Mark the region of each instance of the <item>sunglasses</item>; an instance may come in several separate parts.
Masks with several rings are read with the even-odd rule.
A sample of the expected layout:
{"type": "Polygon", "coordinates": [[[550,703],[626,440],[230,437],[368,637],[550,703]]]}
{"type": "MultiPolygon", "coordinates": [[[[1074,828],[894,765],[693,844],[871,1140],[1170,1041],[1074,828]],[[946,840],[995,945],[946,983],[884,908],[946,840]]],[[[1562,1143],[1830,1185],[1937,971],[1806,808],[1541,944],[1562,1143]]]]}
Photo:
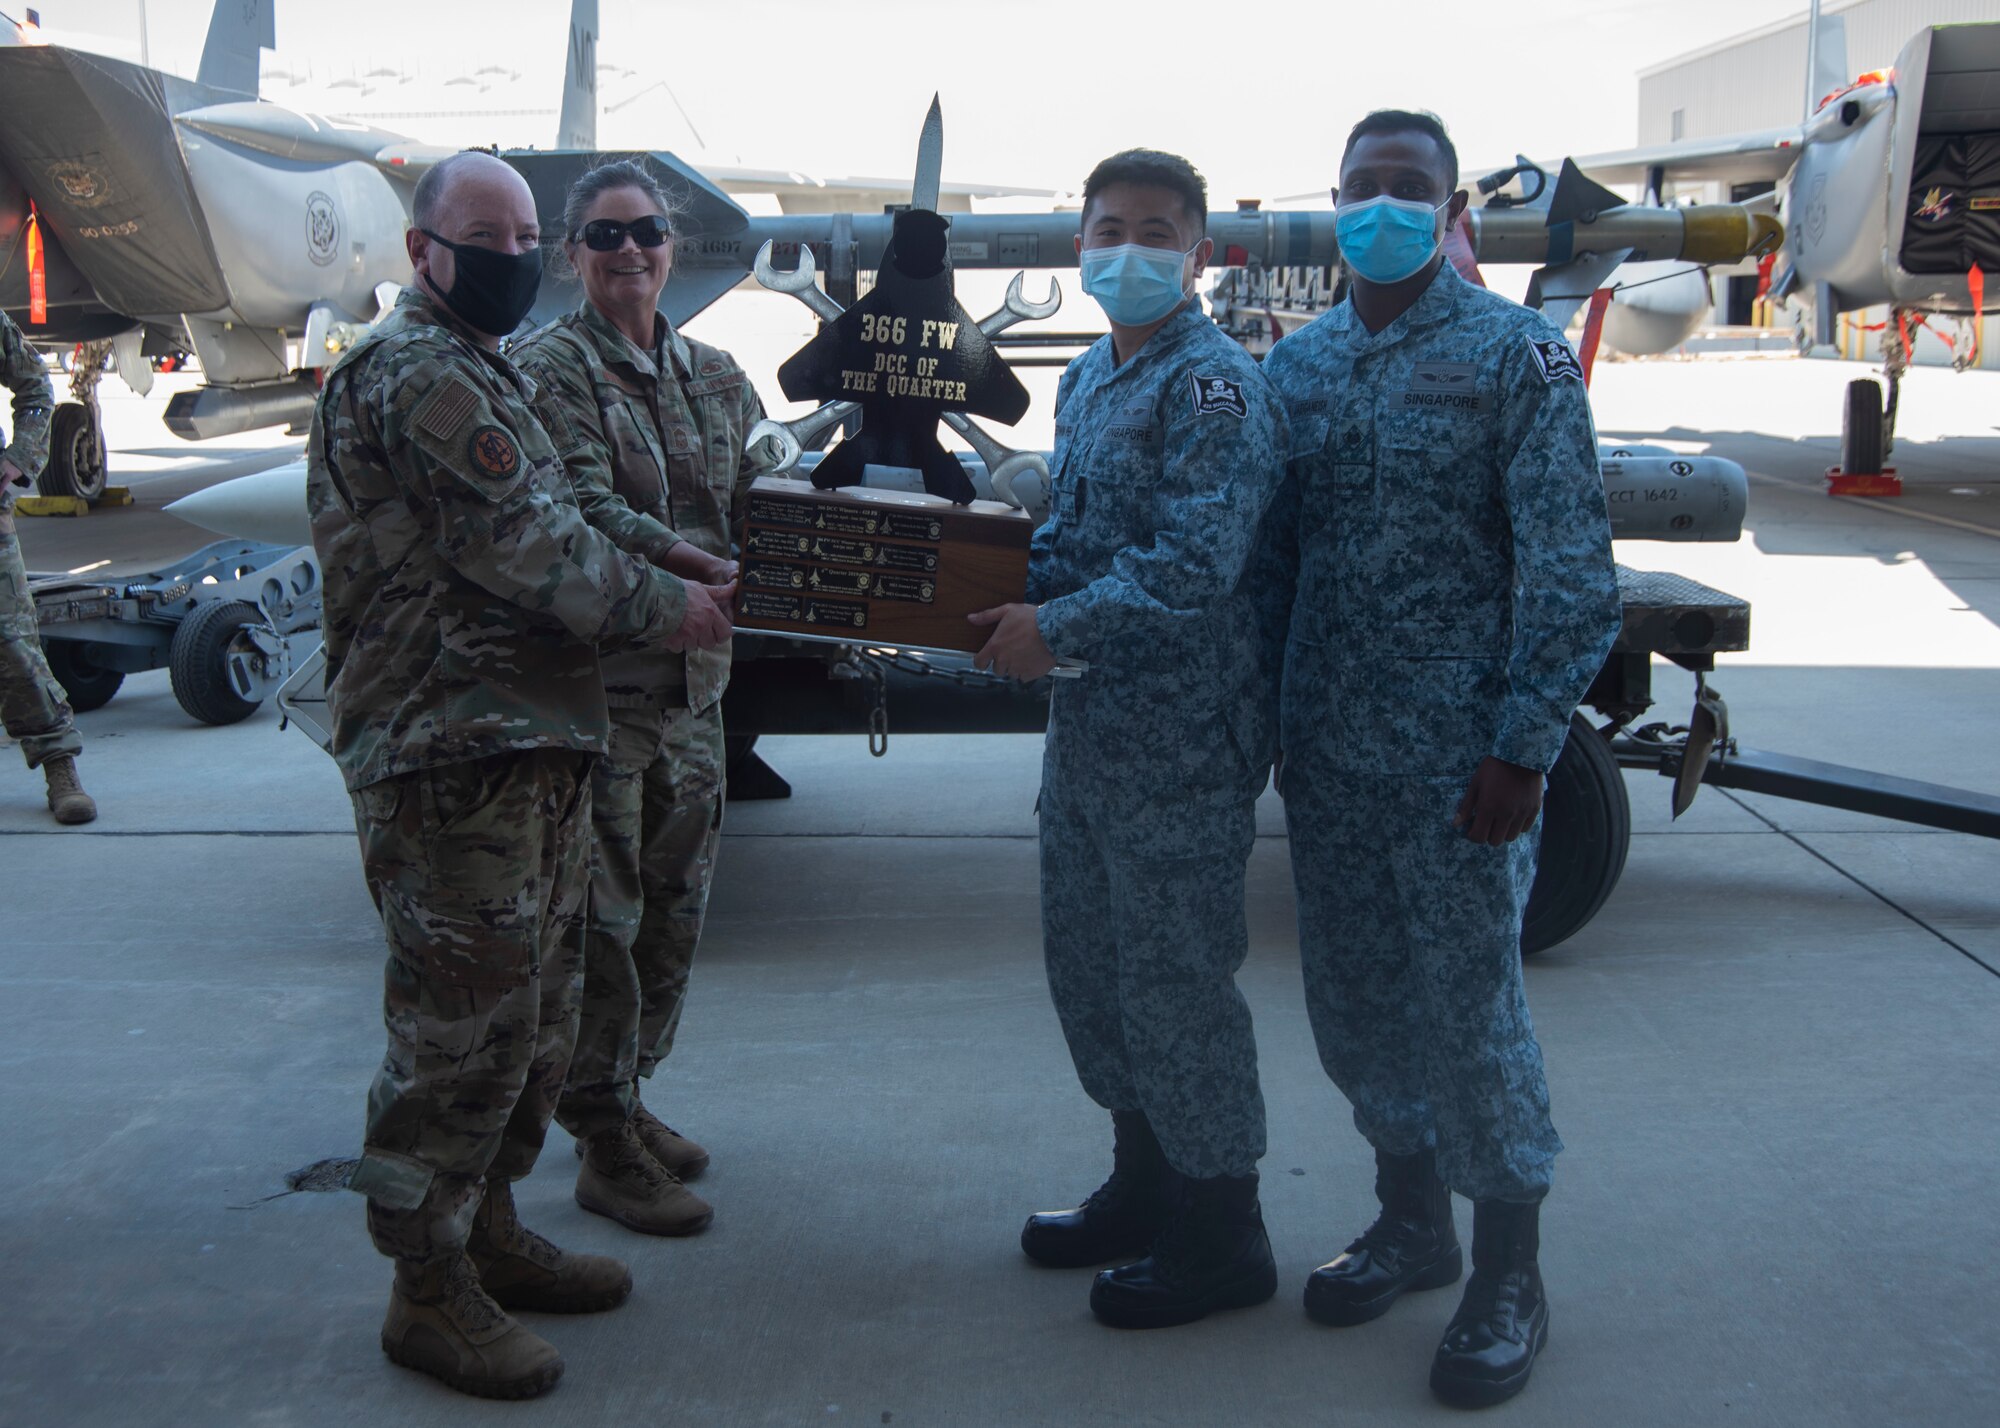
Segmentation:
{"type": "Polygon", "coordinates": [[[610,252],[618,250],[628,233],[639,247],[649,249],[658,248],[672,237],[672,229],[666,219],[656,215],[650,215],[629,223],[606,219],[592,220],[584,225],[581,232],[582,242],[593,251],[610,252]]]}

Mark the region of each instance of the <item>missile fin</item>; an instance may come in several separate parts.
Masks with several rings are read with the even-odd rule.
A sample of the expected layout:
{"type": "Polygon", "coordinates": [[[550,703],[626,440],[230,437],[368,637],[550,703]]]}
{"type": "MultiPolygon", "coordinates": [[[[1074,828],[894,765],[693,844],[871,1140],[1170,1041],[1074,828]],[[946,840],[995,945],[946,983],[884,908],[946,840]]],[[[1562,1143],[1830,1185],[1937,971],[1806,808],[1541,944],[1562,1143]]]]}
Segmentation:
{"type": "Polygon", "coordinates": [[[1598,184],[1579,169],[1573,160],[1565,158],[1547,212],[1547,222],[1552,226],[1559,223],[1579,221],[1585,217],[1627,205],[1628,201],[1598,184]]]}

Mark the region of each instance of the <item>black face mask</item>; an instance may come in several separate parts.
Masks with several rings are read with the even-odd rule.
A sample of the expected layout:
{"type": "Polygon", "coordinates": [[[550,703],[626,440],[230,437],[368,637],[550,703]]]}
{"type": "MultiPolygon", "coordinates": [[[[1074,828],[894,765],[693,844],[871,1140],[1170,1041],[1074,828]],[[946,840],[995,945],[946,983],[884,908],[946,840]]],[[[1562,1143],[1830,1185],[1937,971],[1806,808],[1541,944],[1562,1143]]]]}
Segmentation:
{"type": "Polygon", "coordinates": [[[425,282],[457,317],[480,332],[499,338],[511,334],[534,306],[541,280],[542,260],[538,249],[519,254],[508,254],[470,244],[451,242],[426,229],[418,230],[455,255],[455,276],[449,293],[440,291],[427,275],[425,282]]]}

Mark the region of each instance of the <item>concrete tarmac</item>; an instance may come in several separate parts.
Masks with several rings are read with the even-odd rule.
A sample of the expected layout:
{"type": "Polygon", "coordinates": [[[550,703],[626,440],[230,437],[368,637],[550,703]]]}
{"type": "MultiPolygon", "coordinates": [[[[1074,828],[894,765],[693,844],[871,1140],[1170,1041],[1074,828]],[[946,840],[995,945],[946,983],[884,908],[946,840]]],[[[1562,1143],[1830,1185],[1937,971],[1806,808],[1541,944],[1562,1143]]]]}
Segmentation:
{"type": "MultiPolygon", "coordinates": [[[[566,1246],[626,1255],[639,1287],[613,1314],[532,1321],[569,1359],[562,1386],[531,1406],[475,1402],[386,1363],[375,1341],[389,1280],[349,1193],[285,1193],[287,1172],[357,1151],[366,1087],[380,1057],[380,934],[360,880],[348,802],[331,762],[268,709],[230,729],[193,725],[155,672],[82,721],[99,823],[62,831],[44,815],[38,783],[0,757],[0,996],[8,1009],[0,1097],[11,1152],[0,1165],[0,1423],[26,1425],[595,1423],[961,1425],[1408,1423],[1464,1420],[1430,1400],[1424,1375],[1457,1291],[1418,1295],[1362,1329],[1321,1329],[1300,1312],[1302,1282],[1372,1217],[1368,1155],[1317,1062],[1302,1010],[1282,813],[1268,794],[1250,881],[1252,950],[1241,980],[1256,1017],[1271,1128],[1263,1200],[1282,1275],[1276,1301],[1170,1332],[1115,1333],[1087,1313],[1088,1274],[1037,1270],[1015,1247],[1026,1212],[1076,1202],[1107,1168],[1108,1120],[1078,1091],[1041,978],[1033,838],[1038,739],[896,737],[880,762],[856,739],[769,740],[764,751],[798,790],[792,801],[732,807],[708,931],[678,1049],[646,1098],[712,1150],[713,1229],[684,1243],[633,1237],[573,1204],[569,1140],[559,1131],[519,1195],[527,1221],[566,1246]]],[[[1631,773],[1636,832],[1624,882],[1588,929],[1530,963],[1529,986],[1566,1150],[1543,1221],[1552,1339],[1527,1392],[1481,1421],[1547,1426],[1990,1424],[2000,1393],[1992,1246],[2000,1240],[2000,852],[1992,842],[1710,789],[1673,824],[1664,779],[1631,773]]],[[[1902,505],[1831,501],[1819,491],[1851,365],[1746,360],[1601,366],[1596,399],[1602,428],[1738,457],[1753,471],[1751,535],[1733,547],[1625,546],[1627,563],[1683,571],[1753,600],[1753,650],[1717,672],[1743,744],[2000,792],[1992,710],[2000,700],[2000,375],[1916,373],[1905,392],[1902,505]]],[[[31,566],[118,559],[139,518],[112,510],[74,523],[22,522],[31,566]]],[[[1684,719],[1689,679],[1663,666],[1656,718],[1684,719]]],[[[165,445],[131,421],[113,446],[165,445]]]]}

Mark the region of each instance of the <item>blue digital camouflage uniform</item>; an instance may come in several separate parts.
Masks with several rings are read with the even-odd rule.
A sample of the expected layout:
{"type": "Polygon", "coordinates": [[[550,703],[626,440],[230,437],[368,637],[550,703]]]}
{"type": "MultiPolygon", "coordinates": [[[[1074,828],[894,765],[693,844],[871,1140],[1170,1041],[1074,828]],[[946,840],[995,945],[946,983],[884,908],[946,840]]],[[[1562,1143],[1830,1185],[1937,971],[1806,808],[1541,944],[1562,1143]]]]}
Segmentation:
{"type": "Polygon", "coordinates": [[[1354,1105],[1357,1128],[1379,1149],[1406,1155],[1435,1144],[1445,1182],[1469,1198],[1532,1201],[1545,1195],[1560,1142],[1550,1120],[1542,1060],[1525,1001],[1517,944],[1533,874],[1540,826],[1501,849],[1470,842],[1450,818],[1484,756],[1547,772],[1561,751],[1573,710],[1610,649],[1621,615],[1587,393],[1574,354],[1546,318],[1464,281],[1448,263],[1415,305],[1372,335],[1347,303],[1275,345],[1264,371],[1290,413],[1293,459],[1267,528],[1277,591],[1296,595],[1271,628],[1287,632],[1281,704],[1282,788],[1290,828],[1307,1004],[1323,1065],[1354,1105]]]}
{"type": "Polygon", "coordinates": [[[1233,980],[1247,949],[1243,876],[1254,837],[1253,805],[1269,774],[1272,727],[1250,597],[1242,585],[1264,510],[1283,475],[1285,415],[1253,362],[1192,302],[1119,366],[1107,335],[1067,369],[1058,388],[1051,518],[1034,535],[1028,590],[1044,640],[1057,655],[1089,662],[1084,677],[1056,682],[1040,797],[1043,928],[1050,989],[1084,1090],[1106,1108],[1143,1110],[1173,1167],[1191,1177],[1250,1174],[1266,1148],[1250,1013],[1233,980]]]}

